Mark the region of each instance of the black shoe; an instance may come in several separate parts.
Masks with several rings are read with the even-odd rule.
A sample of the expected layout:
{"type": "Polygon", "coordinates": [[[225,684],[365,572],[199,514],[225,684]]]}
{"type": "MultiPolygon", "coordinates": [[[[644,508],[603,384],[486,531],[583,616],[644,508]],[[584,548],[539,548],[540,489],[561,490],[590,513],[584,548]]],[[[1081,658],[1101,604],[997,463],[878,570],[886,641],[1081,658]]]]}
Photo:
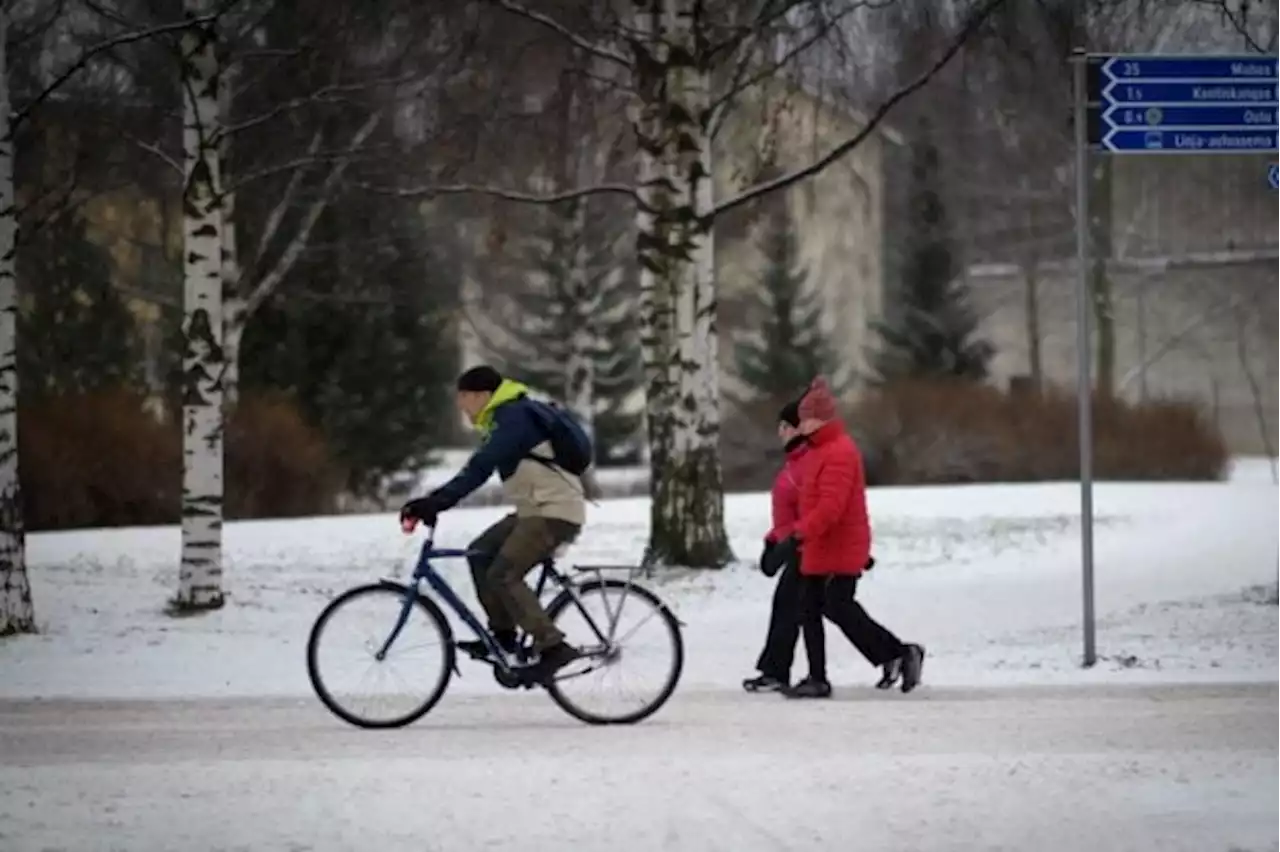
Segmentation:
{"type": "Polygon", "coordinates": [[[768,675],[763,674],[756,677],[744,680],[742,684],[744,690],[750,693],[760,693],[777,692],[782,691],[788,688],[787,681],[768,675]]]}
{"type": "Polygon", "coordinates": [[[882,668],[882,676],[875,686],[877,689],[886,690],[895,686],[902,677],[903,669],[903,658],[899,657],[889,661],[882,668]]]}
{"type": "Polygon", "coordinates": [[[907,644],[906,652],[901,659],[902,669],[902,678],[901,689],[902,693],[909,693],[921,683],[923,662],[925,657],[925,650],[923,646],[916,644],[907,644]]]}
{"type": "MultiPolygon", "coordinates": [[[[455,645],[459,650],[477,660],[487,660],[491,656],[489,647],[482,639],[458,641],[455,645]]],[[[498,646],[507,654],[515,654],[518,649],[516,631],[500,630],[493,632],[493,637],[498,646]]]]}
{"type": "Polygon", "coordinates": [[[582,652],[564,642],[560,642],[542,651],[537,661],[529,666],[527,672],[530,679],[538,683],[545,683],[551,680],[558,671],[583,656],[582,652]]]}
{"type": "Polygon", "coordinates": [[[794,686],[788,687],[782,690],[782,694],[789,698],[803,699],[810,698],[829,698],[833,692],[829,681],[807,677],[794,686]]]}

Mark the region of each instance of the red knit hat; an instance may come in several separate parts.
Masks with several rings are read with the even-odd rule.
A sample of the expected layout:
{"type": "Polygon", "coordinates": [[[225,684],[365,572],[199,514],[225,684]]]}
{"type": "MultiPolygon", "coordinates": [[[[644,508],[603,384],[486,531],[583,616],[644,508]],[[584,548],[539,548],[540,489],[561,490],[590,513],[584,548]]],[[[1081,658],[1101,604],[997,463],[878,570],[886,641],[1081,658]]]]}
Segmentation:
{"type": "Polygon", "coordinates": [[[799,405],[799,414],[801,421],[810,420],[829,421],[837,419],[838,413],[836,400],[826,380],[820,376],[813,380],[808,390],[802,398],[799,405]]]}

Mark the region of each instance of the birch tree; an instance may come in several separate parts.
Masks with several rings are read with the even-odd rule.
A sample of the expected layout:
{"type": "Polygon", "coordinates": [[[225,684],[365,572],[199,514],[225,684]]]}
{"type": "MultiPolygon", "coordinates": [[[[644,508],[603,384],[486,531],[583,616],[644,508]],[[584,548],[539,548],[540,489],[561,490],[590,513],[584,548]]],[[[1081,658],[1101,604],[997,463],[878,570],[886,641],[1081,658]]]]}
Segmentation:
{"type": "MultiPolygon", "coordinates": [[[[434,18],[415,3],[355,3],[330,5],[302,21],[292,5],[271,0],[186,0],[183,26],[142,27],[135,22],[151,15],[147,3],[94,7],[104,25],[129,23],[145,33],[182,32],[174,49],[182,119],[180,152],[168,151],[163,130],[156,139],[133,139],[137,146],[162,160],[180,180],[183,209],[182,403],[184,427],[183,545],[178,590],[170,605],[176,613],[221,607],[222,417],[225,406],[234,403],[239,384],[240,350],[245,326],[267,298],[275,293],[306,250],[313,230],[344,180],[344,173],[379,127],[414,95],[413,85],[436,70],[413,64],[429,54],[448,53],[432,26],[434,18]],[[327,131],[335,126],[342,137],[336,146],[327,131]],[[285,33],[283,45],[265,37],[285,33]],[[301,136],[305,151],[289,145],[301,136]],[[255,237],[245,250],[245,234],[255,237]],[[262,215],[245,217],[246,208],[262,215]]],[[[143,52],[134,70],[122,58],[120,67],[142,78],[157,54],[143,52]]]]}
{"type": "MultiPolygon", "coordinates": [[[[178,589],[171,608],[183,612],[217,609],[223,606],[221,536],[223,513],[223,374],[226,362],[223,347],[223,238],[224,228],[222,162],[219,138],[222,72],[217,23],[213,22],[188,26],[181,38],[182,62],[184,195],[183,200],[183,480],[181,526],[182,542],[178,589]]],[[[204,0],[186,0],[185,12],[194,19],[206,12],[204,0]]]]}
{"type": "Polygon", "coordinates": [[[20,128],[41,106],[84,72],[91,64],[121,47],[183,30],[188,24],[185,20],[164,22],[147,27],[115,28],[88,45],[71,47],[71,56],[40,57],[41,71],[36,88],[19,101],[12,86],[10,63],[18,16],[37,27],[54,26],[64,7],[4,2],[0,4],[0,635],[34,631],[36,626],[33,601],[27,573],[17,439],[17,354],[19,343],[17,336],[18,289],[16,251],[20,241],[20,215],[14,178],[16,142],[20,128]]]}
{"type": "Polygon", "coordinates": [[[10,18],[9,3],[0,4],[0,636],[36,630],[35,611],[25,561],[24,528],[18,466],[17,425],[17,368],[16,333],[17,311],[16,249],[17,233],[16,198],[13,169],[14,153],[11,119],[12,112],[9,87],[7,46],[9,42],[10,18]]]}
{"type": "MultiPolygon", "coordinates": [[[[239,394],[242,342],[246,325],[286,279],[306,251],[317,222],[333,200],[352,161],[366,154],[365,146],[384,120],[389,106],[385,90],[408,83],[407,75],[382,74],[381,68],[352,80],[331,81],[350,74],[352,64],[346,54],[361,48],[360,33],[352,33],[351,18],[364,10],[361,4],[337,4],[316,19],[299,20],[290,6],[271,0],[247,0],[236,15],[223,15],[224,25],[219,32],[221,62],[216,142],[222,178],[218,199],[223,218],[222,253],[223,305],[222,328],[223,373],[222,386],[225,405],[233,406],[239,394]],[[358,122],[342,121],[336,136],[325,128],[333,123],[335,107],[363,97],[367,104],[358,122]],[[321,73],[331,82],[319,82],[321,73]]],[[[184,174],[184,158],[167,153],[162,140],[140,142],[143,148],[163,160],[175,175],[184,174]]]]}
{"type": "Polygon", "coordinates": [[[602,20],[570,23],[512,0],[488,2],[549,31],[610,66],[630,98],[628,113],[635,148],[634,181],[584,187],[546,197],[478,184],[398,188],[398,194],[427,196],[451,192],[484,192],[514,201],[550,203],[597,192],[619,193],[635,199],[642,337],[651,479],[650,537],[645,560],[649,564],[719,567],[732,559],[725,532],[722,475],[719,458],[720,408],[713,225],[717,216],[818,174],[866,140],[895,105],[925,85],[1004,0],[986,0],[973,6],[948,46],[920,77],[898,89],[870,112],[865,126],[799,169],[751,187],[731,198],[716,199],[713,189],[712,141],[744,92],[779,76],[823,39],[838,33],[839,23],[868,4],[848,0],[766,0],[751,7],[700,0],[631,0],[619,4],[619,15],[602,20]]]}

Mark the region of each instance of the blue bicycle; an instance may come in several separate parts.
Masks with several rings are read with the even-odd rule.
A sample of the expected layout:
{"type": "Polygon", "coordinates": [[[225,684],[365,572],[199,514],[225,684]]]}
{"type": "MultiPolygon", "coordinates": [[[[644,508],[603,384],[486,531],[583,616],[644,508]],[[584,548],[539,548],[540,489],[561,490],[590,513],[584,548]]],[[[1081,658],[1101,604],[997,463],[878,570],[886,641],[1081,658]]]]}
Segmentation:
{"type": "Polygon", "coordinates": [[[555,703],[577,719],[590,724],[632,724],[655,713],[672,696],[683,670],[684,652],[680,621],[654,593],[635,583],[636,567],[573,566],[573,577],[558,571],[552,557],[542,563],[535,590],[538,596],[558,590],[546,608],[550,618],[583,655],[543,685],[528,677],[533,654],[531,639],[521,634],[516,654],[505,653],[488,630],[431,563],[437,559],[464,560],[467,550],[435,548],[434,529],[429,529],[409,584],[387,579],[350,589],[331,601],[319,615],[311,631],[307,648],[308,675],[320,701],[339,718],[361,728],[394,728],[408,725],[425,715],[441,700],[457,668],[457,648],[451,624],[435,601],[422,592],[424,583],[483,643],[487,651],[472,658],[491,666],[495,680],[507,690],[544,686],[555,703]],[[634,706],[612,709],[589,706],[578,687],[622,680],[623,666],[650,663],[655,678],[647,697],[634,706]],[[393,706],[382,715],[354,708],[354,702],[365,697],[393,706]],[[394,673],[394,662],[409,660],[408,675],[416,680],[426,675],[425,685],[415,689],[407,679],[394,673]],[[332,687],[342,675],[360,674],[354,693],[332,687]],[[658,652],[649,653],[638,637],[645,628],[657,639],[658,652]],[[339,638],[347,621],[355,630],[357,642],[345,645],[339,638]],[[604,575],[624,571],[625,578],[604,575]]]}

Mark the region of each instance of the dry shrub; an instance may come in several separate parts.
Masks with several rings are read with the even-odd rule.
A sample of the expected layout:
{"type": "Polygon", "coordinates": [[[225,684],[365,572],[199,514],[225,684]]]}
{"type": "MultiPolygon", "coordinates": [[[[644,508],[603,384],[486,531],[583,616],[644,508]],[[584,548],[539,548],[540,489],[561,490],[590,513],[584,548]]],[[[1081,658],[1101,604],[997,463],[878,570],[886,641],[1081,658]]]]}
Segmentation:
{"type": "Polygon", "coordinates": [[[984,482],[999,478],[1002,458],[1009,452],[1002,439],[1007,429],[1001,421],[1003,414],[999,391],[991,388],[950,383],[932,385],[912,383],[874,392],[859,403],[850,419],[851,429],[864,453],[875,458],[876,483],[934,482],[939,483],[984,482]]]}
{"type": "MultiPolygon", "coordinates": [[[[1005,392],[990,386],[951,382],[933,383],[902,383],[872,392],[854,406],[849,422],[866,455],[875,459],[876,481],[899,484],[1061,480],[1078,478],[1078,415],[1075,394],[1057,388],[1038,394],[1005,392]]],[[[1222,436],[1194,402],[1171,399],[1134,403],[1094,396],[1095,475],[1102,480],[1211,480],[1223,477],[1229,458],[1222,436]]]]}
{"type": "MultiPolygon", "coordinates": [[[[166,524],[176,523],[180,516],[182,453],[180,425],[176,418],[156,417],[140,394],[120,389],[26,401],[19,406],[19,458],[26,522],[31,530],[166,524]]],[[[229,518],[297,516],[332,511],[343,480],[330,459],[322,438],[284,398],[246,397],[232,414],[226,433],[226,513],[229,518]]]]}
{"type": "Polygon", "coordinates": [[[333,462],[322,434],[307,423],[293,403],[283,395],[243,396],[230,416],[226,434],[227,518],[294,517],[334,513],[344,478],[333,462]]]}
{"type": "Polygon", "coordinates": [[[27,527],[34,530],[59,528],[158,524],[176,521],[180,497],[181,437],[176,427],[148,413],[142,396],[126,390],[109,390],[79,395],[48,397],[19,405],[19,464],[27,527]]]}

